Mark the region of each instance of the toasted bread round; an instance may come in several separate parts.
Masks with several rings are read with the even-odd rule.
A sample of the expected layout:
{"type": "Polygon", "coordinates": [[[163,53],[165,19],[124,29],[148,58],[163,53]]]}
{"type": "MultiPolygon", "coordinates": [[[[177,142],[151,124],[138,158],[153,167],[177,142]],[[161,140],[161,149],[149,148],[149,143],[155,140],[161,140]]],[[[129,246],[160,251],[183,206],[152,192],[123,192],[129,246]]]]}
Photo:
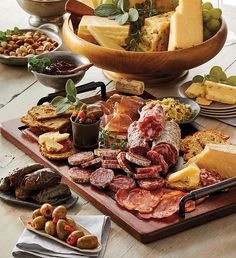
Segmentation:
{"type": "Polygon", "coordinates": [[[40,152],[41,150],[42,155],[49,159],[54,160],[61,160],[68,159],[68,157],[69,157],[74,154],[74,153],[73,149],[69,150],[70,151],[59,153],[61,152],[56,153],[55,151],[55,153],[51,153],[47,152],[47,151],[44,146],[41,145],[40,148],[40,152]]]}

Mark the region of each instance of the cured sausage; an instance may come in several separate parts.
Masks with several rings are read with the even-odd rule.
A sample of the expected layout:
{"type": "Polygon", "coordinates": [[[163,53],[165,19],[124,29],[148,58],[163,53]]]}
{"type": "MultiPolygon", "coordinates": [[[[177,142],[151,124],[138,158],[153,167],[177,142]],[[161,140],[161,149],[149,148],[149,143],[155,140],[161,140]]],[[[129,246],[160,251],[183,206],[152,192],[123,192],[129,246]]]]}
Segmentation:
{"type": "Polygon", "coordinates": [[[103,160],[103,164],[119,164],[117,159],[109,159],[111,160],[107,159],[109,160],[103,160]]]}
{"type": "Polygon", "coordinates": [[[68,172],[72,180],[77,183],[88,183],[90,182],[90,178],[91,172],[90,172],[87,170],[77,167],[72,167],[74,168],[70,168],[68,172]]]}
{"type": "Polygon", "coordinates": [[[138,124],[141,134],[147,142],[148,141],[152,141],[160,137],[165,125],[165,116],[164,111],[161,105],[159,104],[146,104],[142,109],[139,120],[138,119],[138,124]]]}
{"type": "Polygon", "coordinates": [[[68,158],[68,163],[73,166],[80,165],[86,162],[90,161],[94,159],[94,153],[91,151],[87,151],[89,152],[81,152],[74,154],[68,158]]]}
{"type": "Polygon", "coordinates": [[[102,148],[98,148],[100,149],[95,149],[94,152],[94,154],[100,157],[116,157],[119,153],[122,150],[118,149],[102,148]]]}
{"type": "Polygon", "coordinates": [[[147,153],[147,157],[151,160],[152,165],[160,165],[163,173],[166,173],[168,170],[168,165],[165,160],[163,156],[163,155],[151,150],[147,153]]]}
{"type": "Polygon", "coordinates": [[[102,168],[100,168],[91,173],[90,180],[90,182],[92,185],[101,189],[103,189],[109,185],[113,179],[114,177],[114,172],[110,169],[102,168]]]}
{"type": "Polygon", "coordinates": [[[148,173],[144,173],[142,174],[138,173],[140,174],[134,174],[134,178],[137,179],[144,179],[153,178],[157,178],[159,177],[159,173],[156,171],[154,170],[148,173]]]}
{"type": "Polygon", "coordinates": [[[202,186],[205,186],[214,184],[219,182],[223,180],[223,179],[220,174],[214,171],[209,171],[205,169],[201,169],[200,174],[200,181],[202,186]]]}
{"type": "Polygon", "coordinates": [[[143,189],[137,188],[130,190],[125,189],[121,189],[116,193],[115,198],[119,205],[129,210],[134,210],[138,211],[142,213],[149,213],[157,206],[161,199],[163,194],[162,190],[155,191],[151,192],[143,189]]]}
{"type": "Polygon", "coordinates": [[[120,165],[119,164],[115,164],[111,163],[112,164],[106,164],[102,163],[102,167],[104,168],[111,169],[120,169],[120,165]]]}
{"type": "Polygon", "coordinates": [[[132,189],[136,187],[136,184],[134,179],[130,177],[122,175],[118,175],[116,176],[115,176],[109,186],[109,189],[114,192],[116,192],[120,189],[132,189]]]}
{"type": "Polygon", "coordinates": [[[155,165],[157,166],[144,167],[140,167],[135,169],[138,175],[139,174],[143,174],[152,172],[156,171],[154,172],[161,172],[162,170],[161,166],[159,165],[155,165]]]}
{"type": "Polygon", "coordinates": [[[141,155],[144,155],[144,157],[149,149],[150,149],[149,144],[143,137],[139,128],[137,120],[129,126],[128,131],[128,142],[127,146],[130,152],[141,155]]]}
{"type": "Polygon", "coordinates": [[[131,163],[126,159],[126,152],[120,152],[117,156],[117,160],[119,164],[121,169],[128,174],[133,174],[134,172],[134,168],[133,168],[131,163]]]}
{"type": "Polygon", "coordinates": [[[126,159],[133,163],[137,165],[146,167],[151,165],[151,161],[144,157],[140,155],[129,152],[127,152],[125,158],[126,156],[126,159]]]}
{"type": "Polygon", "coordinates": [[[165,160],[169,166],[172,165],[176,164],[178,157],[180,148],[181,132],[179,125],[176,122],[172,121],[166,121],[164,129],[160,137],[159,138],[154,140],[152,144],[152,150],[153,150],[163,155],[165,160]]]}
{"type": "Polygon", "coordinates": [[[89,167],[93,165],[99,164],[103,161],[102,160],[101,158],[96,158],[92,160],[84,163],[82,164],[81,165],[82,169],[83,168],[89,167]]]}
{"type": "Polygon", "coordinates": [[[165,180],[161,177],[157,177],[159,178],[155,178],[143,179],[137,181],[137,182],[140,187],[141,188],[147,190],[155,190],[163,187],[165,183],[165,180]]]}

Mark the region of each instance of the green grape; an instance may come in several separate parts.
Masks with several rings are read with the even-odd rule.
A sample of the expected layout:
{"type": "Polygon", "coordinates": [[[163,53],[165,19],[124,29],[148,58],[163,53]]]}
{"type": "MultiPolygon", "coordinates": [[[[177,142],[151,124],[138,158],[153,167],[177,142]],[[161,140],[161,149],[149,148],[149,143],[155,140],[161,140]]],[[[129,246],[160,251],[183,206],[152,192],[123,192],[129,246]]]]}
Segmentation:
{"type": "Polygon", "coordinates": [[[203,29],[204,42],[205,41],[212,37],[213,35],[213,33],[205,27],[203,29]]]}
{"type": "Polygon", "coordinates": [[[211,18],[216,19],[220,19],[222,14],[222,13],[221,9],[217,8],[214,8],[208,11],[211,18]]]}
{"type": "Polygon", "coordinates": [[[208,2],[202,4],[202,9],[205,9],[209,10],[213,8],[213,7],[212,3],[208,2]]]}
{"type": "Polygon", "coordinates": [[[203,9],[202,13],[203,17],[203,22],[206,22],[210,20],[211,18],[210,11],[206,9],[203,9]]]}
{"type": "Polygon", "coordinates": [[[231,76],[226,79],[228,80],[226,80],[229,85],[236,86],[236,76],[231,76]]]}
{"type": "Polygon", "coordinates": [[[203,82],[204,81],[204,77],[200,75],[197,75],[193,77],[192,82],[195,83],[203,82]]]}
{"type": "Polygon", "coordinates": [[[210,76],[214,76],[215,77],[220,81],[226,81],[227,79],[227,77],[225,73],[220,66],[215,66],[211,68],[210,72],[210,76]]]}
{"type": "Polygon", "coordinates": [[[215,19],[213,19],[209,20],[206,24],[206,26],[210,31],[215,32],[219,30],[221,25],[219,20],[215,19]]]}
{"type": "Polygon", "coordinates": [[[206,80],[212,81],[217,83],[220,82],[219,78],[215,76],[211,75],[207,75],[206,78],[206,80]]]}

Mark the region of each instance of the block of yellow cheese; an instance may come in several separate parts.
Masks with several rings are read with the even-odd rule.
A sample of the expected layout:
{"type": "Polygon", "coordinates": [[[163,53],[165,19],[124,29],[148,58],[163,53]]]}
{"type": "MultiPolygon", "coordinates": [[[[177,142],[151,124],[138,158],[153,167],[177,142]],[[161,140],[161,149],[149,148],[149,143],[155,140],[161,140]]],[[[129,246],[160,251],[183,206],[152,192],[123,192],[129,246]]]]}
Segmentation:
{"type": "Polygon", "coordinates": [[[64,133],[62,134],[57,131],[58,132],[51,132],[45,133],[39,136],[38,142],[39,144],[43,144],[48,140],[52,140],[56,142],[58,142],[63,141],[68,139],[70,135],[68,133],[64,133]]]}
{"type": "Polygon", "coordinates": [[[201,0],[179,0],[179,5],[176,9],[175,13],[171,16],[170,31],[170,35],[168,49],[169,51],[179,49],[183,49],[195,46],[203,42],[203,27],[202,8],[202,4],[201,0]]]}
{"type": "Polygon", "coordinates": [[[205,81],[206,89],[206,97],[207,99],[223,103],[228,104],[236,104],[236,87],[220,83],[216,83],[211,81],[205,81]]]}
{"type": "Polygon", "coordinates": [[[51,153],[54,152],[58,152],[63,149],[63,145],[49,138],[50,139],[47,139],[44,143],[46,150],[51,153]]]}
{"type": "Polygon", "coordinates": [[[94,28],[101,33],[106,37],[110,39],[115,43],[120,46],[125,46],[126,42],[125,41],[129,34],[130,25],[124,25],[122,26],[117,24],[116,20],[111,20],[107,18],[103,17],[93,16],[85,16],[87,15],[83,16],[80,22],[78,30],[78,36],[88,41],[94,43],[98,43],[95,39],[91,34],[88,29],[88,25],[90,28],[94,28]]]}
{"type": "Polygon", "coordinates": [[[198,82],[199,83],[193,83],[189,86],[185,92],[188,97],[191,98],[201,97],[205,97],[206,89],[206,85],[202,83],[198,82]]]}
{"type": "Polygon", "coordinates": [[[236,176],[236,146],[234,145],[209,144],[207,144],[204,150],[199,154],[188,161],[185,165],[185,167],[193,163],[195,163],[200,169],[204,168],[211,171],[213,170],[217,172],[224,178],[229,178],[235,176],[236,176]]]}

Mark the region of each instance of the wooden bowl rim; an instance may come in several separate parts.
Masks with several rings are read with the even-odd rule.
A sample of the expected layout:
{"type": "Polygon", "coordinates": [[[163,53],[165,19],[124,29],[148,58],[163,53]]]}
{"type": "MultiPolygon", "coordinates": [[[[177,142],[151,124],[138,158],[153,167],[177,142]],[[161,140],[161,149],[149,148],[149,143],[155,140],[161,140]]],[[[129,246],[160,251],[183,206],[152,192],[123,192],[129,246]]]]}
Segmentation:
{"type": "Polygon", "coordinates": [[[160,55],[170,55],[175,53],[180,54],[184,54],[185,52],[193,50],[193,52],[196,48],[200,48],[203,46],[213,43],[218,36],[225,31],[227,32],[227,26],[225,21],[223,17],[221,19],[221,26],[220,28],[214,36],[207,40],[202,43],[192,47],[183,49],[179,49],[171,51],[161,51],[145,52],[116,50],[98,45],[95,44],[85,40],[76,35],[72,27],[71,19],[71,15],[69,15],[65,20],[64,22],[72,33],[73,33],[76,38],[89,46],[95,48],[99,51],[104,51],[112,53],[124,53],[128,55],[139,55],[137,56],[146,55],[153,55],[157,54],[160,55]]]}

